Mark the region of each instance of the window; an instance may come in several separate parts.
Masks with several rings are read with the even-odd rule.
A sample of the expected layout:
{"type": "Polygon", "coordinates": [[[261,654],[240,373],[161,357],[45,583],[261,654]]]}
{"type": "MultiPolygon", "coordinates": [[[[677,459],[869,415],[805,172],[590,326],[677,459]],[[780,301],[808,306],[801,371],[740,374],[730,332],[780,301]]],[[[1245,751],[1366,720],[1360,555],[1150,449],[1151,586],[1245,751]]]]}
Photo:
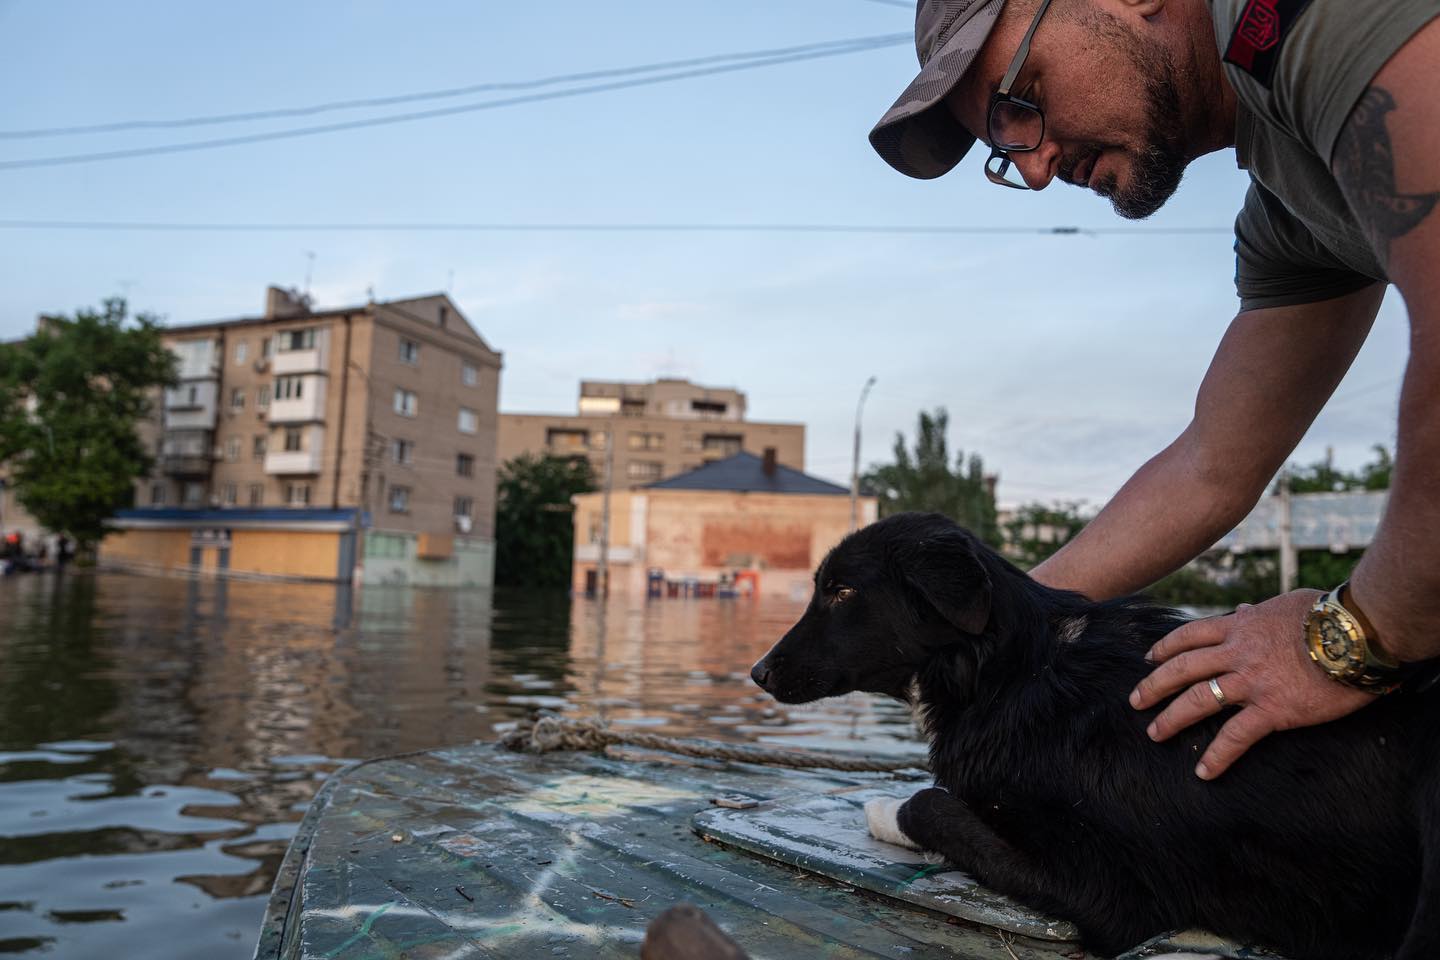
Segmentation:
{"type": "Polygon", "coordinates": [[[630,450],[648,450],[655,451],[662,450],[664,446],[664,437],[663,433],[641,432],[631,431],[628,436],[628,445],[630,450]]]}
{"type": "Polygon", "coordinates": [[[238,486],[234,483],[226,483],[223,488],[223,502],[225,506],[236,506],[238,502],[238,486]]]}
{"type": "Polygon", "coordinates": [[[413,441],[398,439],[394,439],[392,445],[392,450],[394,463],[408,465],[413,464],[415,445],[413,441]]]}
{"type": "Polygon", "coordinates": [[[286,488],[286,503],[290,506],[307,506],[310,502],[310,485],[306,483],[287,483],[286,488]]]}
{"type": "Polygon", "coordinates": [[[399,414],[412,417],[416,416],[418,412],[418,399],[416,394],[412,391],[396,388],[394,396],[394,411],[399,414]]]}
{"type": "Polygon", "coordinates": [[[442,329],[447,327],[448,323],[448,315],[449,311],[447,306],[442,305],[439,307],[438,320],[438,324],[442,329]]]}
{"type": "Polygon", "coordinates": [[[298,376],[285,376],[276,378],[274,386],[274,400],[302,399],[303,394],[303,378],[298,376]]]}
{"type": "Polygon", "coordinates": [[[454,501],[453,513],[456,518],[471,518],[473,509],[473,498],[466,496],[457,496],[454,501]]]}
{"type": "Polygon", "coordinates": [[[314,327],[302,329],[285,331],[279,334],[279,344],[278,349],[282,352],[309,350],[314,348],[316,331],[314,327]]]}
{"type": "Polygon", "coordinates": [[[702,442],[700,437],[692,434],[684,434],[681,443],[683,453],[696,453],[701,451],[702,447],[702,442]]]}
{"type": "Polygon", "coordinates": [[[236,365],[242,365],[248,360],[248,342],[244,341],[238,341],[235,346],[234,356],[236,365]]]}
{"type": "Polygon", "coordinates": [[[198,388],[194,385],[190,385],[188,388],[188,405],[193,406],[198,403],[198,388]]]}
{"type": "Polygon", "coordinates": [[[459,411],[458,420],[458,428],[460,432],[468,434],[473,434],[477,432],[478,428],[478,417],[477,412],[469,408],[461,407],[459,411]]]}
{"type": "Polygon", "coordinates": [[[662,473],[662,464],[658,462],[646,461],[632,461],[627,464],[627,476],[629,480],[646,481],[660,480],[662,473]]]}
{"type": "Polygon", "coordinates": [[[410,488],[403,486],[391,486],[389,492],[389,508],[391,513],[405,513],[409,512],[410,488]]]}
{"type": "Polygon", "coordinates": [[[243,388],[232,388],[230,406],[235,410],[243,410],[245,406],[245,392],[243,388]]]}
{"type": "Polygon", "coordinates": [[[270,402],[271,392],[271,388],[269,384],[263,384],[257,387],[256,398],[256,403],[257,409],[267,409],[270,402]]]}
{"type": "Polygon", "coordinates": [[[740,453],[742,448],[742,436],[736,435],[706,434],[703,439],[703,449],[705,453],[727,457],[740,453]]]}
{"type": "Polygon", "coordinates": [[[466,386],[473,386],[477,385],[479,377],[478,368],[472,364],[467,362],[462,364],[461,374],[462,384],[466,386]]]}
{"type": "Polygon", "coordinates": [[[263,504],[264,484],[251,484],[249,487],[248,505],[252,507],[258,507],[263,504]]]}
{"type": "Polygon", "coordinates": [[[252,436],[252,459],[256,461],[263,461],[266,455],[267,443],[267,437],[262,434],[252,436]]]}
{"type": "Polygon", "coordinates": [[[546,445],[550,452],[561,455],[585,451],[590,445],[590,435],[588,431],[579,429],[549,428],[546,434],[546,445]]]}
{"type": "Polygon", "coordinates": [[[692,412],[705,416],[724,416],[728,408],[726,403],[720,402],[692,399],[690,404],[692,412]]]}
{"type": "Polygon", "coordinates": [[[186,506],[196,506],[202,504],[204,499],[205,489],[203,483],[193,482],[187,482],[184,487],[183,499],[186,506]]]}
{"type": "Polygon", "coordinates": [[[242,441],[241,437],[237,435],[229,437],[226,444],[225,456],[226,462],[238,462],[240,458],[242,441]]]}
{"type": "Polygon", "coordinates": [[[152,484],[151,493],[151,504],[156,506],[163,505],[166,500],[166,486],[162,483],[152,484]]]}
{"type": "Polygon", "coordinates": [[[296,452],[303,450],[303,430],[299,427],[285,427],[284,450],[287,452],[296,452]]]}
{"type": "Polygon", "coordinates": [[[261,357],[267,359],[271,357],[273,352],[273,343],[271,337],[264,337],[261,342],[261,357]]]}
{"type": "Polygon", "coordinates": [[[463,477],[472,477],[474,474],[474,458],[471,454],[457,453],[456,464],[457,475],[463,477]]]}
{"type": "Polygon", "coordinates": [[[410,365],[418,365],[419,360],[420,346],[418,342],[404,338],[399,339],[399,360],[403,363],[410,365]]]}

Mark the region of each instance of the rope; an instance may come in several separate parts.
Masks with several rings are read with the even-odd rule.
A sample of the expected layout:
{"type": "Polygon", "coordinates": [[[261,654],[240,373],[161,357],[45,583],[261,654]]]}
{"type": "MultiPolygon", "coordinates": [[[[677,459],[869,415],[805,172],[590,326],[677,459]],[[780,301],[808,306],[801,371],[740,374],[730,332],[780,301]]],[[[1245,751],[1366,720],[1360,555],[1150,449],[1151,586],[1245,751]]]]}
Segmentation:
{"type": "Polygon", "coordinates": [[[621,745],[668,752],[698,758],[797,768],[819,768],[847,772],[891,772],[929,769],[923,758],[892,758],[838,754],[814,751],[669,737],[635,731],[618,731],[595,721],[564,718],[545,711],[539,711],[501,739],[501,745],[513,751],[541,754],[554,751],[603,752],[607,747],[621,745]]]}

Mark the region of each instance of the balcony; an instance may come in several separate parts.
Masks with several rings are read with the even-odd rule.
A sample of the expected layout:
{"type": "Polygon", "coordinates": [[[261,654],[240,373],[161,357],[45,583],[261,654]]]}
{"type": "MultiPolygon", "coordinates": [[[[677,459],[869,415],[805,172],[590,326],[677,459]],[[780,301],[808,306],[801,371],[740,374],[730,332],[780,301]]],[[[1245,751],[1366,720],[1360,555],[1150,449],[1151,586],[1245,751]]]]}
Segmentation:
{"type": "Polygon", "coordinates": [[[208,476],[211,470],[213,461],[210,456],[202,454],[168,454],[161,457],[161,469],[165,475],[176,478],[195,478],[208,476]]]}
{"type": "Polygon", "coordinates": [[[280,449],[271,449],[265,454],[264,467],[266,473],[272,475],[313,475],[321,472],[324,448],[324,427],[313,426],[303,429],[301,436],[301,450],[283,450],[284,431],[271,435],[271,445],[280,449]]]}
{"type": "Polygon", "coordinates": [[[265,473],[272,475],[313,475],[321,472],[321,450],[312,450],[267,452],[264,463],[265,473]]]}
{"type": "Polygon", "coordinates": [[[216,423],[218,406],[218,385],[214,380],[182,382],[179,386],[167,389],[164,396],[164,416],[166,429],[212,429],[216,423]]]}
{"type": "Polygon", "coordinates": [[[314,347],[301,350],[278,350],[270,358],[271,371],[277,376],[328,372],[328,330],[321,329],[315,331],[314,347]]]}
{"type": "Polygon", "coordinates": [[[286,423],[302,423],[320,421],[325,418],[325,410],[327,378],[322,376],[308,376],[303,379],[301,387],[301,396],[288,398],[272,397],[268,410],[267,419],[271,424],[286,423]]]}

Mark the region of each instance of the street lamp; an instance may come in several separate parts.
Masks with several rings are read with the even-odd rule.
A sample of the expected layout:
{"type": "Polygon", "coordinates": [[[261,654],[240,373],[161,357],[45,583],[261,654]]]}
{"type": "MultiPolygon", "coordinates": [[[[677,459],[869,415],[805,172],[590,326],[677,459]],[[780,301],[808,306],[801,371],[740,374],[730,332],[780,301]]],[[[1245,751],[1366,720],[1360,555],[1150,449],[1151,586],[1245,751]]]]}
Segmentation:
{"type": "Polygon", "coordinates": [[[850,500],[850,532],[856,531],[858,524],[858,517],[859,465],[861,441],[861,418],[865,401],[870,390],[876,382],[876,377],[872,375],[868,378],[860,394],[857,410],[855,423],[850,500]]]}

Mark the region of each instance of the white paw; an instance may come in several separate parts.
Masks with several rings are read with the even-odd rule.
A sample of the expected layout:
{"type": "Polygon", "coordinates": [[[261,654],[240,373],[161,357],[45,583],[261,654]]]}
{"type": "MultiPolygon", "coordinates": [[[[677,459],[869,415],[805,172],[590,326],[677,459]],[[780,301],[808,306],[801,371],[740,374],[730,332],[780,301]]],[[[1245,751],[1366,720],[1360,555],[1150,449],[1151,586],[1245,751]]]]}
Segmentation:
{"type": "Polygon", "coordinates": [[[914,850],[922,849],[907,837],[898,826],[898,810],[906,801],[902,799],[874,798],[866,802],[864,806],[868,829],[873,837],[884,842],[914,850]]]}

